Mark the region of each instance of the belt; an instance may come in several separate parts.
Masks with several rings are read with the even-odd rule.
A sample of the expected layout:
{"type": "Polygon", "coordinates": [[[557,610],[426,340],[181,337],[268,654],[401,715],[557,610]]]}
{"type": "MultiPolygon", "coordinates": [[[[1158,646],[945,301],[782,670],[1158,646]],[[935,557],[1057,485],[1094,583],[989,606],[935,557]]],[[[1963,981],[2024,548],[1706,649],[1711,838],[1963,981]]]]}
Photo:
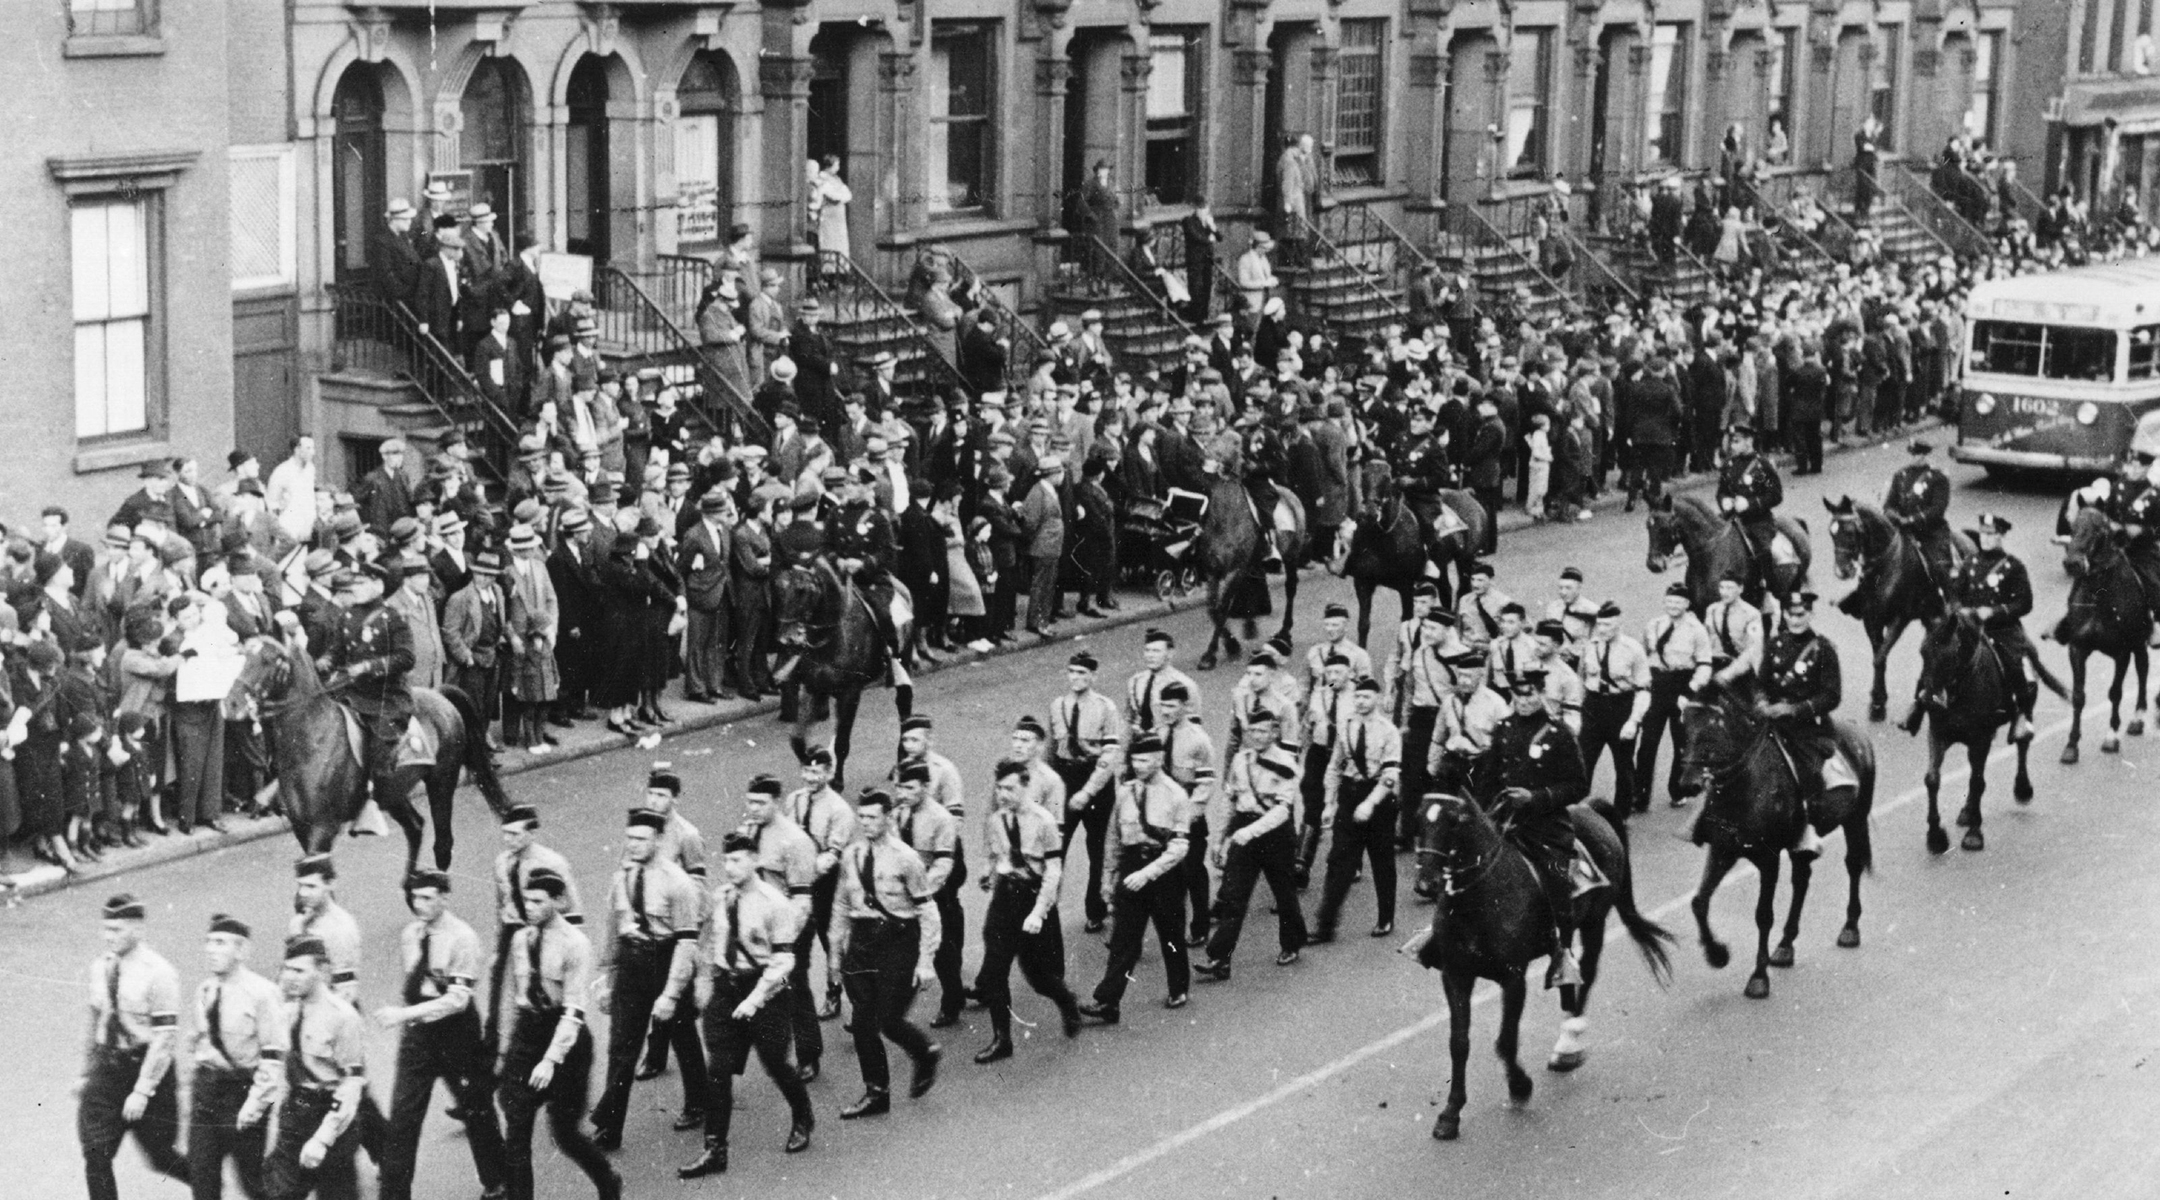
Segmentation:
{"type": "Polygon", "coordinates": [[[1622,698],[1634,695],[1638,689],[1632,688],[1603,690],[1591,689],[1586,692],[1586,696],[1592,698],[1622,698]]]}

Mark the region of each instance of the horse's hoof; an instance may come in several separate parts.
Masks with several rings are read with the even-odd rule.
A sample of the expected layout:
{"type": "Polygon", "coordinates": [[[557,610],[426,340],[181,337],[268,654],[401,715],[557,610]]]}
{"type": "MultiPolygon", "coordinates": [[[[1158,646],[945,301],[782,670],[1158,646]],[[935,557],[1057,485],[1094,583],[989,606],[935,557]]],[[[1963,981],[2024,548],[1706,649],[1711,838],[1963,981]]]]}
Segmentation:
{"type": "Polygon", "coordinates": [[[1836,941],[1836,945],[1841,948],[1858,948],[1861,943],[1861,936],[1857,926],[1849,925],[1841,929],[1836,941]]]}
{"type": "Polygon", "coordinates": [[[1557,1073],[1566,1073],[1574,1071],[1583,1065],[1587,1057],[1587,1051],[1575,1050],[1577,1051],[1557,1052],[1548,1057],[1547,1070],[1557,1073]]]}
{"type": "Polygon", "coordinates": [[[1966,851],[1980,851],[1985,849],[1985,840],[1981,829],[1974,828],[1967,831],[1961,842],[1961,848],[1966,851]]]}
{"type": "Polygon", "coordinates": [[[1443,1113],[1437,1119],[1432,1132],[1434,1140],[1447,1141],[1458,1140],[1460,1133],[1460,1117],[1454,1114],[1443,1113]]]}
{"type": "Polygon", "coordinates": [[[2145,729],[2145,722],[2141,719],[2134,719],[2126,726],[2125,731],[2128,736],[2137,737],[2143,736],[2145,729]]]}
{"type": "Polygon", "coordinates": [[[1871,722],[1884,722],[1887,716],[1886,702],[1871,702],[1868,715],[1871,722]]]}
{"type": "Polygon", "coordinates": [[[2120,752],[2120,738],[2112,733],[2102,740],[2101,745],[2102,752],[2111,754],[2120,752]]]}
{"type": "Polygon", "coordinates": [[[1202,657],[1196,664],[1197,669],[1203,671],[1212,671],[1217,666],[1217,660],[1214,654],[1210,653],[1202,657]]]}
{"type": "Polygon", "coordinates": [[[1703,952],[1706,963],[1713,969],[1723,969],[1729,964],[1730,958],[1729,947],[1720,942],[1708,942],[1703,945],[1703,952]]]}
{"type": "Polygon", "coordinates": [[[1929,828],[1926,835],[1926,845],[1930,854],[1939,855],[1947,851],[1949,844],[1948,833],[1940,825],[1934,825],[1929,828]]]}
{"type": "Polygon", "coordinates": [[[1974,814],[1971,808],[1963,808],[1956,814],[1955,825],[1960,828],[1968,828],[1974,824],[1974,814]]]}
{"type": "Polygon", "coordinates": [[[2074,744],[2070,744],[2065,747],[2059,760],[2062,764],[2073,765],[2079,762],[2079,748],[2074,744]]]}
{"type": "Polygon", "coordinates": [[[1757,975],[1750,978],[1744,990],[1744,994],[1746,998],[1758,1000],[1768,998],[1770,994],[1770,985],[1766,975],[1757,975]]]}
{"type": "Polygon", "coordinates": [[[1511,1105],[1518,1108],[1526,1105],[1532,1097],[1534,1089],[1534,1082],[1528,1074],[1511,1065],[1508,1077],[1508,1088],[1511,1105]]]}
{"type": "Polygon", "coordinates": [[[1783,942],[1773,948],[1768,959],[1768,966],[1779,968],[1791,968],[1795,961],[1795,954],[1793,945],[1789,942],[1783,942]]]}
{"type": "Polygon", "coordinates": [[[2029,778],[2021,776],[2016,781],[2013,788],[2013,797],[2020,804],[2030,804],[2035,797],[2035,790],[2029,778]]]}

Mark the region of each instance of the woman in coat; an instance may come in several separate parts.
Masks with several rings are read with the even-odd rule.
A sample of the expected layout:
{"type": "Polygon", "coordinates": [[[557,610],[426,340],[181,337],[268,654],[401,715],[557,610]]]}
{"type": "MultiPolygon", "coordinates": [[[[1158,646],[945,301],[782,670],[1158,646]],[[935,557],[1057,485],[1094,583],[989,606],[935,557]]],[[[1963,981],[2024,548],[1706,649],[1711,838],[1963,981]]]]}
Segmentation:
{"type": "Polygon", "coordinates": [[[956,480],[948,480],[936,485],[930,516],[943,534],[948,592],[946,612],[953,625],[952,634],[955,640],[972,642],[979,639],[981,619],[987,612],[984,590],[970,556],[967,530],[960,517],[960,505],[965,488],[956,480]]]}
{"type": "Polygon", "coordinates": [[[642,516],[633,533],[618,538],[597,572],[602,613],[591,683],[591,702],[606,711],[606,725],[612,731],[636,738],[652,731],[657,722],[647,722],[644,701],[654,680],[664,686],[670,661],[667,651],[665,628],[674,610],[674,594],[660,572],[657,522],[642,516]]]}
{"type": "Polygon", "coordinates": [[[55,713],[64,657],[58,646],[48,637],[35,641],[25,650],[12,681],[17,706],[12,710],[7,741],[13,744],[14,773],[22,817],[21,833],[32,842],[36,857],[73,873],[78,863],[65,841],[66,817],[62,775],[62,729],[55,713]]]}
{"type": "Polygon", "coordinates": [[[701,298],[695,317],[702,350],[723,377],[732,384],[737,395],[748,397],[753,390],[748,371],[745,343],[747,331],[737,312],[740,301],[740,267],[730,259],[720,264],[718,280],[701,298]]]}
{"type": "Polygon", "coordinates": [[[505,542],[511,560],[501,579],[505,605],[505,636],[511,650],[505,678],[505,744],[545,754],[553,743],[545,718],[560,693],[560,671],[556,651],[561,609],[541,539],[531,525],[513,524],[505,542]]]}
{"type": "Polygon", "coordinates": [[[1065,555],[1072,569],[1073,588],[1080,593],[1078,612],[1081,616],[1099,616],[1098,608],[1114,609],[1118,606],[1112,594],[1117,572],[1117,523],[1112,503],[1104,485],[1109,463],[1102,458],[1091,456],[1084,461],[1080,481],[1074,488],[1068,519],[1065,555]]]}
{"type": "Polygon", "coordinates": [[[851,254],[847,209],[852,200],[852,191],[840,176],[840,159],[834,155],[827,155],[815,169],[810,181],[809,210],[818,249],[846,256],[851,254]]]}

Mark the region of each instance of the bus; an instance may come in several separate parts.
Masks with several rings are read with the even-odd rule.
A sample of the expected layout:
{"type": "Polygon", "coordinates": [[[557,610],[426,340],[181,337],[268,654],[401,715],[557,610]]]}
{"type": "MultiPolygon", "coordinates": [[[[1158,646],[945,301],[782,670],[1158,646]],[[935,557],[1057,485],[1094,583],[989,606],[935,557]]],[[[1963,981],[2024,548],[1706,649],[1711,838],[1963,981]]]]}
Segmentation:
{"type": "MultiPolygon", "coordinates": [[[[2141,420],[2160,408],[2160,257],[2147,257],[1980,283],[1967,303],[1965,357],[1954,458],[1996,470],[2019,468],[2082,474],[2111,470],[2138,434],[2141,420]]],[[[2144,423],[2160,425],[2159,413],[2144,423]]]]}

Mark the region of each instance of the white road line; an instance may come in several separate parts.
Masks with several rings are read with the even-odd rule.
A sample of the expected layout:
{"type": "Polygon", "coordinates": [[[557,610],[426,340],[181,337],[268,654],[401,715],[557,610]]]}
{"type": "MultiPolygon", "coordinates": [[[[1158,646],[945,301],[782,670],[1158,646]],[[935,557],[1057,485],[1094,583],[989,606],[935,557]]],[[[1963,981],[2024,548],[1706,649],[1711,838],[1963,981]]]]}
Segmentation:
{"type": "MultiPolygon", "coordinates": [[[[1094,1191],[1211,1134],[1221,1130],[1350,1069],[1409,1040],[1447,1024],[1449,1015],[1444,1005],[1437,1012],[1401,1028],[1271,1090],[1162,1139],[1068,1185],[1044,1194],[1039,1200],[1066,1200],[1094,1191]]],[[[1870,824],[1877,827],[1883,817],[1926,797],[1924,782],[1873,808],[1870,824]]],[[[1652,920],[1661,920],[1691,902],[1693,891],[1670,898],[1647,914],[1652,920]]],[[[1943,773],[1939,788],[1950,792],[1970,774],[1970,766],[1962,765],[1943,773]]],[[[2068,731],[2073,719],[2066,717],[2036,732],[2034,744],[2068,731]]],[[[1500,993],[1489,983],[1482,986],[1473,999],[1474,1006],[1486,1004],[1500,993]]],[[[1989,765],[2014,755],[2014,746],[1999,746],[1987,759],[1989,765]]],[[[1728,878],[1728,882],[1745,878],[1754,869],[1744,862],[1728,878]]]]}

